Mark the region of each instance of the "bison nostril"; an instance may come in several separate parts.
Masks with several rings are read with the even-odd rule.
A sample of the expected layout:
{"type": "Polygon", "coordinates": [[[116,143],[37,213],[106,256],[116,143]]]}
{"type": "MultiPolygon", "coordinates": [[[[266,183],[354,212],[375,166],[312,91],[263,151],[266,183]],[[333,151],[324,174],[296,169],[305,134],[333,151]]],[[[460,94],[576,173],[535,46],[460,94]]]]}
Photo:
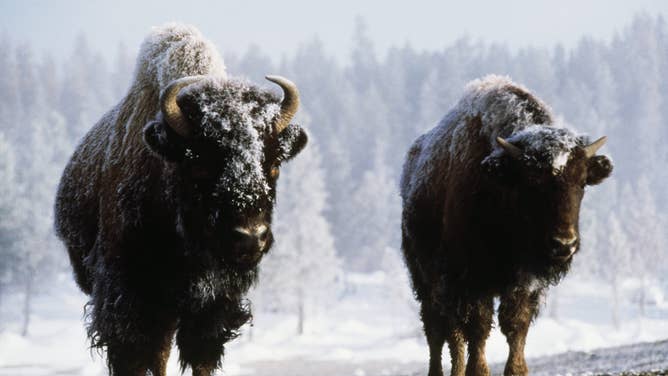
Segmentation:
{"type": "Polygon", "coordinates": [[[259,229],[258,227],[257,234],[257,238],[261,241],[263,242],[267,240],[269,232],[267,226],[263,225],[261,225],[259,229]]]}
{"type": "Polygon", "coordinates": [[[551,250],[550,251],[551,257],[560,260],[564,260],[569,259],[576,250],[576,238],[570,239],[566,239],[555,237],[551,240],[553,241],[551,250]]]}

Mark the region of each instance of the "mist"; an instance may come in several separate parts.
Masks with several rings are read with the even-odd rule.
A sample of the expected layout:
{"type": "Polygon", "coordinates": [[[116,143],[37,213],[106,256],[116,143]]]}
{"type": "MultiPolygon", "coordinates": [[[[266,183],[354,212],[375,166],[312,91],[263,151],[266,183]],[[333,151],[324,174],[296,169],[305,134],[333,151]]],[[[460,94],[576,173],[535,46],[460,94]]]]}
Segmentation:
{"type": "MultiPolygon", "coordinates": [[[[275,216],[276,245],[261,266],[260,281],[250,294],[255,319],[225,351],[224,374],[267,374],[277,370],[286,374],[342,374],[426,374],[427,347],[400,249],[401,203],[397,183],[406,152],[415,138],[431,128],[457,103],[469,81],[490,74],[507,75],[536,94],[570,127],[595,139],[604,135],[610,140],[600,152],[611,157],[615,166],[612,177],[599,186],[588,188],[580,217],[582,247],[567,278],[549,292],[527,342],[527,357],[533,357],[668,339],[668,236],[666,232],[668,205],[668,148],[663,146],[668,134],[668,27],[664,19],[668,6],[665,2],[593,2],[574,12],[575,2],[537,6],[522,0],[500,10],[477,1],[464,5],[415,3],[415,9],[372,2],[357,6],[347,1],[337,6],[290,2],[284,7],[229,3],[205,12],[173,2],[143,3],[132,10],[128,1],[111,10],[76,2],[1,3],[0,12],[0,126],[0,374],[70,374],[75,375],[106,374],[103,358],[89,355],[82,314],[87,297],[74,286],[67,253],[53,231],[53,199],[61,173],[75,146],[96,121],[125,95],[132,78],[139,43],[152,25],[161,25],[176,14],[199,28],[222,52],[228,74],[270,87],[263,76],[278,73],[293,80],[301,91],[302,105],[295,121],[307,129],[311,138],[307,149],[281,172],[275,216]],[[605,7],[606,17],[595,17],[605,7]]],[[[490,362],[503,362],[508,350],[497,328],[487,344],[490,362]]],[[[177,375],[176,355],[171,356],[169,372],[177,375]]],[[[624,364],[612,364],[611,373],[624,370],[624,364]]]]}

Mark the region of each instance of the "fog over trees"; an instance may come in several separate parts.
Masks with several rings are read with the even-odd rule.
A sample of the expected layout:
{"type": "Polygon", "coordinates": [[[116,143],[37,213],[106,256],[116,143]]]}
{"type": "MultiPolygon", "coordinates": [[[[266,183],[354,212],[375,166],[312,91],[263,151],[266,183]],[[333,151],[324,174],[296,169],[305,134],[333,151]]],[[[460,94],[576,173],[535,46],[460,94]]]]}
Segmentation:
{"type": "MultiPolygon", "coordinates": [[[[397,271],[397,261],[386,253],[400,249],[400,204],[398,180],[405,153],[415,137],[434,126],[457,101],[468,81],[491,73],[508,75],[537,94],[574,128],[594,139],[606,134],[609,140],[602,152],[611,156],[615,166],[614,175],[600,186],[588,188],[581,216],[582,248],[575,261],[573,273],[579,277],[609,281],[616,295],[621,279],[635,277],[642,282],[638,290],[638,314],[644,313],[646,283],[668,286],[667,225],[668,198],[668,28],[664,19],[639,14],[608,43],[584,37],[575,48],[525,48],[517,51],[464,38],[437,51],[417,51],[408,44],[377,52],[361,20],[357,25],[349,61],[340,65],[317,39],[305,42],[297,52],[274,62],[257,47],[224,55],[229,74],[263,84],[265,74],[277,73],[292,79],[301,90],[302,106],[298,120],[308,128],[311,141],[306,151],[282,170],[275,219],[276,245],[262,265],[261,281],[255,293],[254,308],[295,313],[303,318],[313,307],[335,301],[342,292],[343,272],[397,271]]],[[[90,46],[83,35],[71,44],[71,57],[58,62],[19,41],[20,35],[0,34],[0,153],[0,299],[10,291],[24,294],[24,331],[28,331],[32,296],[51,289],[71,273],[66,252],[54,236],[52,205],[58,179],[75,144],[103,113],[120,100],[130,83],[134,59],[126,45],[106,46],[118,51],[115,61],[105,61],[97,51],[105,46],[90,46]]]]}

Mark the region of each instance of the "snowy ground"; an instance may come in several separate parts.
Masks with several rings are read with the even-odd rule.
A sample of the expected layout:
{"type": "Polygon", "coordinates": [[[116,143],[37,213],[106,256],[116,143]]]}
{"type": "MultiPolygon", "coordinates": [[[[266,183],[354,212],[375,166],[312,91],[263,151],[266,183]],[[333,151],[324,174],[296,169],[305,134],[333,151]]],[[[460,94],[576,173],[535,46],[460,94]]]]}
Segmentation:
{"type": "MultiPolygon", "coordinates": [[[[411,375],[423,373],[427,358],[427,351],[414,308],[400,290],[396,289],[388,276],[378,273],[371,275],[349,275],[346,292],[337,302],[317,312],[308,312],[304,335],[295,337],[296,321],[295,316],[256,311],[253,328],[247,327],[242,336],[227,347],[223,375],[267,375],[271,374],[310,375],[411,375]]],[[[621,311],[622,323],[618,330],[611,325],[609,288],[604,285],[567,278],[552,296],[542,315],[532,327],[527,342],[526,356],[535,359],[529,362],[545,373],[579,374],[586,370],[577,368],[547,370],[553,367],[583,363],[570,360],[590,357],[587,352],[599,348],[668,339],[668,304],[656,289],[646,311],[646,317],[639,320],[631,292],[634,283],[628,282],[621,311]],[[541,362],[541,356],[570,352],[562,360],[541,362]],[[556,307],[557,318],[549,317],[556,307]]],[[[29,334],[25,339],[18,334],[20,296],[11,296],[5,299],[0,311],[0,375],[105,375],[104,361],[97,354],[89,352],[81,319],[85,298],[69,283],[64,283],[57,290],[39,297],[35,303],[35,312],[29,334]]],[[[496,328],[487,345],[488,361],[503,363],[508,351],[503,337],[496,328]]],[[[625,370],[629,360],[613,352],[600,364],[608,364],[610,359],[618,359],[615,370],[625,370]]],[[[169,375],[179,375],[174,352],[169,364],[169,375]]],[[[668,346],[663,345],[656,356],[668,358],[668,346]]],[[[607,372],[611,369],[593,368],[588,371],[607,372]]]]}

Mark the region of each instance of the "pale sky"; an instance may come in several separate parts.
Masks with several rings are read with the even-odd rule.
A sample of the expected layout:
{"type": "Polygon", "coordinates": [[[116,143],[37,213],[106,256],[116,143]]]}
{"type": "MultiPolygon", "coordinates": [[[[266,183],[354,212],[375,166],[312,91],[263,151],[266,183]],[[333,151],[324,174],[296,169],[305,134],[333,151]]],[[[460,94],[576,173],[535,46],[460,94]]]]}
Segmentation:
{"type": "Polygon", "coordinates": [[[129,0],[103,1],[63,0],[54,1],[16,0],[0,0],[0,32],[8,32],[13,40],[28,42],[38,51],[48,51],[58,58],[68,55],[78,34],[84,34],[94,49],[104,53],[109,58],[115,55],[119,42],[123,41],[130,49],[136,50],[143,37],[151,27],[172,21],[180,21],[194,24],[223,51],[242,53],[253,43],[274,58],[278,58],[317,36],[323,42],[327,51],[343,61],[348,58],[355,21],[358,15],[365,19],[369,34],[380,53],[390,46],[401,46],[408,42],[418,49],[437,50],[466,35],[476,40],[503,43],[514,49],[529,46],[553,46],[558,43],[573,47],[583,34],[606,40],[627,25],[634,14],[643,11],[653,15],[668,16],[668,0],[499,0],[439,1],[411,0],[407,1],[355,0],[318,1],[296,0],[263,1],[255,0],[214,1],[174,0],[149,1],[129,0]]]}

